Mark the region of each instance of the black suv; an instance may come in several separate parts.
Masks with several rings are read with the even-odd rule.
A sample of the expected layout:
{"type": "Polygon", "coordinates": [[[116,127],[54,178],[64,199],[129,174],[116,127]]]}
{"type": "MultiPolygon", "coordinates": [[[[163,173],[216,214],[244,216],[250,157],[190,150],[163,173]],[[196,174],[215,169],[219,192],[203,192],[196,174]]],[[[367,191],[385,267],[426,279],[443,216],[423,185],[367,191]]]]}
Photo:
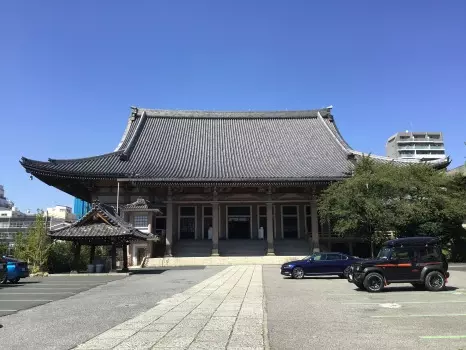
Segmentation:
{"type": "Polygon", "coordinates": [[[430,237],[412,237],[410,238],[402,238],[388,241],[384,244],[375,260],[365,260],[352,264],[350,273],[348,275],[348,282],[353,283],[361,289],[365,289],[369,292],[380,292],[383,288],[391,283],[410,283],[417,289],[421,289],[425,288],[431,291],[439,291],[444,289],[449,276],[448,269],[448,264],[441,250],[441,246],[438,238],[430,237]]]}

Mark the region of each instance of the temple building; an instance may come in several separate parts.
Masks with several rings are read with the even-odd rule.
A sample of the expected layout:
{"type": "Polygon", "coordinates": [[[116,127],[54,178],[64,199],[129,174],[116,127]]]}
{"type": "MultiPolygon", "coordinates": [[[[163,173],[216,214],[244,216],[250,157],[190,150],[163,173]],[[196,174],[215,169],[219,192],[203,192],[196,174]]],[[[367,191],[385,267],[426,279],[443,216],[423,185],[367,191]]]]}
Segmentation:
{"type": "MultiPolygon", "coordinates": [[[[195,246],[199,255],[235,255],[238,249],[252,249],[251,254],[287,254],[288,250],[295,249],[303,253],[321,250],[340,251],[362,256],[370,249],[356,237],[340,237],[333,234],[329,224],[319,219],[316,201],[320,192],[333,182],[343,180],[351,176],[355,163],[364,155],[350,147],[339,132],[330,108],[299,111],[246,112],[227,112],[160,110],[132,108],[125,131],[116,149],[112,152],[87,158],[39,161],[22,158],[21,163],[28,172],[42,181],[84,201],[91,203],[96,200],[116,208],[120,216],[140,231],[165,236],[166,250],[158,253],[151,241],[130,242],[130,264],[138,264],[146,256],[180,256],[192,254],[195,246]],[[158,215],[152,215],[157,208],[162,212],[158,215]]],[[[421,159],[407,160],[368,155],[379,161],[408,163],[425,161],[421,159]]],[[[446,167],[448,159],[428,162],[437,167],[446,167]]]]}

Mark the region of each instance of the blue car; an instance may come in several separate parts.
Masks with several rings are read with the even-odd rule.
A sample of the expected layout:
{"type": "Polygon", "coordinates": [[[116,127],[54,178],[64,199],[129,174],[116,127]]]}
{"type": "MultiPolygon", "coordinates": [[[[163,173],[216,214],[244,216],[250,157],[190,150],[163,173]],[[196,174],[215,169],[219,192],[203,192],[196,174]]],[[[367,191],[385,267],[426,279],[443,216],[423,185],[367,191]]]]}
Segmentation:
{"type": "Polygon", "coordinates": [[[336,275],[342,278],[347,278],[350,271],[350,266],[354,263],[363,259],[340,253],[332,252],[326,253],[315,253],[301,260],[288,262],[281,266],[281,274],[285,276],[289,276],[296,279],[301,279],[306,276],[331,275],[336,275]]]}
{"type": "Polygon", "coordinates": [[[22,277],[23,278],[29,277],[28,263],[20,260],[9,257],[2,257],[7,263],[7,274],[5,279],[4,277],[3,283],[6,283],[7,280],[11,283],[18,283],[22,277]]]}

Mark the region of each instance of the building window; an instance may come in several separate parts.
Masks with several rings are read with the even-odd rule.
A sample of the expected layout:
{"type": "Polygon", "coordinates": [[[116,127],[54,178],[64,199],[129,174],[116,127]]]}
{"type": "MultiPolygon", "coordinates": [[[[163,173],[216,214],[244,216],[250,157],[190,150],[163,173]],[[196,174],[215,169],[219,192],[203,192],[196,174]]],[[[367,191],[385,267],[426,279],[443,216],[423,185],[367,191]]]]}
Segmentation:
{"type": "Polygon", "coordinates": [[[230,206],[232,207],[228,207],[228,216],[250,216],[250,207],[248,206],[230,206]]]}
{"type": "Polygon", "coordinates": [[[180,207],[180,216],[195,216],[195,207],[180,207]]]}
{"type": "Polygon", "coordinates": [[[283,238],[298,238],[299,234],[298,213],[298,206],[282,206],[282,226],[283,238]]]}
{"type": "MultiPolygon", "coordinates": [[[[258,213],[258,231],[262,226],[263,232],[263,239],[267,239],[267,210],[266,206],[259,206],[258,213]]],[[[259,232],[258,233],[258,238],[260,238],[259,232]]],[[[272,218],[274,218],[273,213],[272,214],[272,218]]]]}
{"type": "MultiPolygon", "coordinates": [[[[211,206],[204,206],[203,209],[203,239],[212,239],[209,234],[209,228],[211,228],[213,224],[213,211],[211,206]]],[[[211,235],[213,235],[213,232],[211,232],[211,235]]]]}
{"type": "Polygon", "coordinates": [[[154,233],[159,234],[165,234],[166,226],[166,218],[165,214],[166,212],[166,208],[160,208],[160,209],[164,215],[156,216],[155,217],[155,223],[154,227],[155,231],[153,231],[154,233]]]}
{"type": "Polygon", "coordinates": [[[259,206],[259,215],[261,216],[265,216],[267,215],[267,211],[266,206],[259,206]]]}
{"type": "Polygon", "coordinates": [[[179,235],[180,239],[195,239],[196,216],[195,217],[196,211],[196,207],[191,207],[185,206],[187,207],[179,207],[179,235]]]}
{"type": "Polygon", "coordinates": [[[207,206],[203,207],[203,215],[206,216],[212,216],[212,213],[213,211],[211,206],[207,206]]]}
{"type": "MultiPolygon", "coordinates": [[[[318,215],[318,228],[319,234],[323,235],[327,235],[330,234],[330,226],[329,222],[322,220],[318,215]]],[[[305,212],[306,216],[305,218],[306,228],[306,232],[310,235],[312,231],[312,220],[310,206],[308,205],[307,204],[305,212]]]]}
{"type": "Polygon", "coordinates": [[[134,218],[133,222],[135,227],[147,227],[148,225],[148,219],[147,215],[135,215],[134,218]]]}
{"type": "Polygon", "coordinates": [[[310,205],[306,205],[305,208],[305,217],[306,231],[308,235],[310,235],[312,231],[312,224],[311,209],[310,205]]]}

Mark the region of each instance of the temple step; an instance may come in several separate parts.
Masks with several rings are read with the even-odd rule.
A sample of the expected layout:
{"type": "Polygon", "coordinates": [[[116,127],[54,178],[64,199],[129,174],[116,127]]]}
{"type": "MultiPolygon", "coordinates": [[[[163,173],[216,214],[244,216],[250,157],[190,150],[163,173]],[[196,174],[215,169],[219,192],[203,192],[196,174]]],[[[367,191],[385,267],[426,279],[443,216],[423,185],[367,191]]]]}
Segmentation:
{"type": "Polygon", "coordinates": [[[219,252],[221,256],[263,256],[266,254],[267,242],[263,240],[239,239],[232,239],[228,240],[221,240],[219,243],[219,252]]]}
{"type": "Polygon", "coordinates": [[[212,248],[212,244],[210,240],[185,240],[183,239],[176,242],[173,253],[174,253],[174,256],[181,257],[206,257],[211,255],[212,248]]]}
{"type": "Polygon", "coordinates": [[[274,242],[275,254],[282,256],[304,256],[309,255],[310,251],[309,245],[307,240],[303,239],[284,239],[282,240],[275,240],[274,242]]]}

